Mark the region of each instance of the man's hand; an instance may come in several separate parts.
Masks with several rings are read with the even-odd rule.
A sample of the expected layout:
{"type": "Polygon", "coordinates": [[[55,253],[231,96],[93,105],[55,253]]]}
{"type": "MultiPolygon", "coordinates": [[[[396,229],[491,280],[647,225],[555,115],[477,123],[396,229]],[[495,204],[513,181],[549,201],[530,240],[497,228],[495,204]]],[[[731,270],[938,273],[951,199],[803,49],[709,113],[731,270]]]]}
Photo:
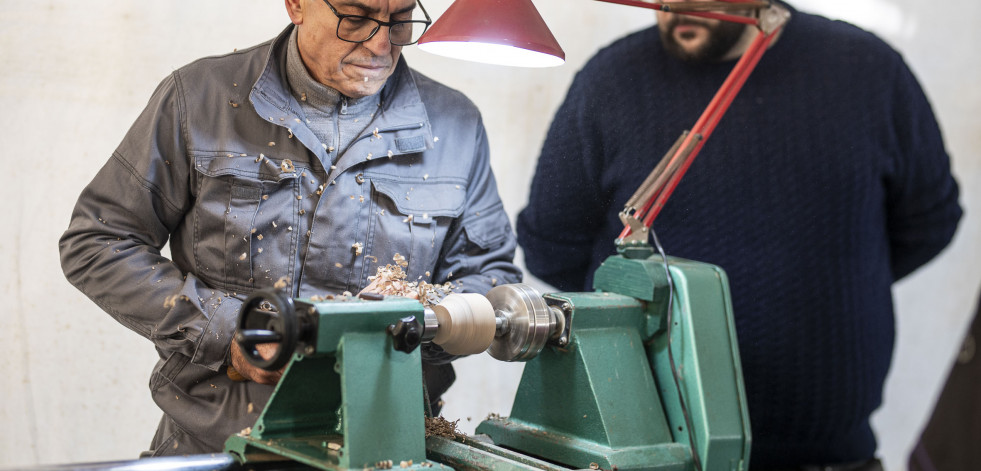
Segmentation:
{"type": "MultiPolygon", "coordinates": [[[[246,380],[250,380],[261,384],[274,385],[279,381],[285,369],[285,366],[278,371],[268,371],[253,365],[248,361],[237,342],[233,342],[230,348],[231,366],[246,380]]],[[[267,359],[272,358],[276,353],[279,346],[274,343],[266,343],[255,346],[262,358],[267,359]]]]}

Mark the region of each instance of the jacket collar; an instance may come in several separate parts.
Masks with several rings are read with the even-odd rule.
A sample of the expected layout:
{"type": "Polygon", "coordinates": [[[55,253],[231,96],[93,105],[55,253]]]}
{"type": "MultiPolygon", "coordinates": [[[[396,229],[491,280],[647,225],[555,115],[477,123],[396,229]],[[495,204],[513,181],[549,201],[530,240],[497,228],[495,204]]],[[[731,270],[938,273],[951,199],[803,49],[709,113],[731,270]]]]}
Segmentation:
{"type": "MultiPolygon", "coordinates": [[[[336,173],[361,161],[366,157],[351,155],[356,143],[373,134],[376,128],[386,142],[386,153],[374,157],[387,156],[387,150],[391,150],[393,156],[419,152],[433,148],[431,127],[426,108],[422,100],[413,73],[402,56],[381,92],[381,109],[364,135],[359,136],[337,164],[336,173]]],[[[260,118],[289,129],[301,142],[323,162],[330,162],[318,139],[308,127],[299,123],[300,105],[290,92],[286,72],[286,56],[289,39],[294,26],[290,25],[271,42],[262,72],[250,91],[250,101],[260,118]]]]}

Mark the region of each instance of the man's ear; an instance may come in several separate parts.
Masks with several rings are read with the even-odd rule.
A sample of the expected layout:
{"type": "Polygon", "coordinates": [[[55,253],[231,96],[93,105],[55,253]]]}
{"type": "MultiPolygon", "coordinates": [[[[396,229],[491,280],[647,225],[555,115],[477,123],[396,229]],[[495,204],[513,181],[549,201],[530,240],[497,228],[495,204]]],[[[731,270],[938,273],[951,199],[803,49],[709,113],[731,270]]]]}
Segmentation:
{"type": "Polygon", "coordinates": [[[285,5],[289,16],[293,24],[300,25],[303,21],[303,17],[304,9],[303,0],[285,0],[285,5]]]}

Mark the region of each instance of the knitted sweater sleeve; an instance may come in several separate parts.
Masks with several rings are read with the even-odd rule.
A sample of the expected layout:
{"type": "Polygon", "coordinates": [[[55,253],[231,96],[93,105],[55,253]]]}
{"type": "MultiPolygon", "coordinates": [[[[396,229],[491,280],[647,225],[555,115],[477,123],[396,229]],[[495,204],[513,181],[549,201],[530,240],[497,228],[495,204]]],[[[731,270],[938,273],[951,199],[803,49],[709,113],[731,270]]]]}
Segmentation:
{"type": "Polygon", "coordinates": [[[571,86],[564,102],[556,113],[541,151],[530,192],[528,205],[522,210],[517,219],[518,242],[522,246],[528,271],[562,291],[584,291],[595,239],[599,234],[608,205],[602,195],[599,174],[603,166],[593,160],[600,158],[602,145],[597,130],[592,121],[588,80],[586,72],[580,72],[571,86]]]}
{"type": "Polygon", "coordinates": [[[887,225],[889,233],[891,262],[894,281],[904,277],[936,256],[951,241],[962,213],[958,200],[958,186],[951,173],[948,155],[944,147],[940,130],[929,103],[913,74],[900,58],[896,67],[893,95],[893,127],[895,142],[893,171],[886,177],[887,205],[887,225]]]}

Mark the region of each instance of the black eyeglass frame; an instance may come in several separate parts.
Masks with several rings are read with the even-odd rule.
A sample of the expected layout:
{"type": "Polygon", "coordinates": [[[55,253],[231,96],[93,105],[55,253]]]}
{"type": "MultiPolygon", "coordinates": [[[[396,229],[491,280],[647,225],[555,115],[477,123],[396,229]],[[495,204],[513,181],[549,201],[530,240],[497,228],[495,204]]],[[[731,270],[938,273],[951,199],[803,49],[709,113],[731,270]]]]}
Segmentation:
{"type": "Polygon", "coordinates": [[[425,16],[425,21],[419,20],[383,21],[370,17],[359,15],[342,14],[338,12],[336,8],[331,5],[328,0],[323,0],[324,2],[338,19],[338,24],[335,33],[336,36],[343,41],[353,43],[362,43],[371,40],[383,25],[389,28],[389,42],[395,46],[406,46],[415,44],[418,40],[403,44],[397,44],[392,42],[391,33],[391,27],[402,24],[419,24],[424,25],[422,35],[432,23],[431,18],[426,10],[420,1],[416,0],[416,4],[420,7],[425,16]],[[362,40],[352,40],[341,37],[340,32],[340,26],[345,18],[352,18],[374,22],[376,26],[366,38],[362,40]]]}

